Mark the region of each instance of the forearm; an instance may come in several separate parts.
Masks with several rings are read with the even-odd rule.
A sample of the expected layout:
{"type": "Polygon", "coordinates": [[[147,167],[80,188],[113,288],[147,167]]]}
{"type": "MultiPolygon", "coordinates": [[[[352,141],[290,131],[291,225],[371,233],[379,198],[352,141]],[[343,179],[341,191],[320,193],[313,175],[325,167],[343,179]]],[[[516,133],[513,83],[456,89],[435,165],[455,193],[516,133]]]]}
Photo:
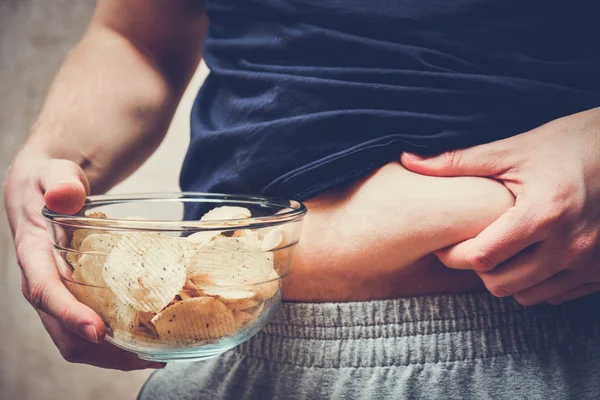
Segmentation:
{"type": "Polygon", "coordinates": [[[92,192],[103,192],[129,175],[153,152],[163,139],[182,94],[200,59],[200,42],[207,24],[198,5],[191,10],[191,2],[158,0],[150,8],[145,1],[132,0],[126,3],[110,1],[100,2],[88,31],[80,42],[71,52],[51,85],[48,95],[23,152],[27,163],[31,161],[30,153],[73,161],[83,168],[90,181],[92,192]]]}
{"type": "Polygon", "coordinates": [[[177,105],[180,93],[169,85],[150,59],[132,44],[114,32],[103,28],[93,27],[73,50],[65,62],[51,87],[26,148],[34,149],[53,158],[69,159],[80,165],[88,175],[92,189],[96,192],[102,192],[128,175],[148,157],[161,141],[177,105]]]}

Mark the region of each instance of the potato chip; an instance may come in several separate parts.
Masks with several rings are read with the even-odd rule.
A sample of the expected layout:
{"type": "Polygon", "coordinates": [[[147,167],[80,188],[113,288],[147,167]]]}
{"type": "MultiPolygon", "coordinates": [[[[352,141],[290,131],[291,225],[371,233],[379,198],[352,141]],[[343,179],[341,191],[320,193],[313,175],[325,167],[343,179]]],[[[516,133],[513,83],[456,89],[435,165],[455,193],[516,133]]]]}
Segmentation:
{"type": "MultiPolygon", "coordinates": [[[[142,315],[145,318],[143,322],[147,322],[148,316],[143,313],[136,310],[131,306],[123,303],[115,297],[112,306],[113,312],[108,320],[105,320],[112,331],[112,336],[116,339],[125,342],[130,342],[134,340],[134,337],[141,328],[150,334],[154,328],[150,322],[148,322],[149,327],[142,323],[142,315]]],[[[137,338],[141,340],[146,338],[137,338]]],[[[155,333],[154,340],[157,336],[155,333]]]]}
{"type": "Polygon", "coordinates": [[[183,290],[195,291],[199,290],[199,286],[194,282],[189,276],[184,284],[183,290]]]}
{"type": "Polygon", "coordinates": [[[234,286],[263,282],[272,278],[273,269],[272,254],[264,252],[256,246],[253,240],[243,237],[230,238],[224,237],[218,237],[209,245],[201,249],[192,259],[188,269],[193,279],[197,279],[199,275],[205,274],[210,280],[213,285],[234,286]]]}
{"type": "Polygon", "coordinates": [[[251,238],[255,240],[257,242],[259,241],[259,237],[257,232],[256,230],[246,229],[241,229],[233,232],[232,237],[242,237],[251,238]]]}
{"type": "Polygon", "coordinates": [[[67,286],[73,295],[82,303],[94,310],[111,329],[114,332],[130,332],[139,325],[139,319],[140,313],[119,301],[108,288],[94,287],[69,282],[67,286]]]}
{"type": "Polygon", "coordinates": [[[266,300],[274,296],[277,292],[280,286],[280,281],[279,277],[275,271],[273,271],[272,280],[270,281],[255,285],[250,288],[256,293],[256,298],[259,300],[266,300]]]}
{"type": "MultiPolygon", "coordinates": [[[[99,255],[83,254],[76,264],[70,280],[78,283],[73,284],[68,287],[78,300],[92,309],[105,321],[109,320],[114,316],[113,304],[115,299],[112,293],[107,288],[102,276],[103,265],[106,257],[99,255]]],[[[97,235],[90,235],[85,241],[89,240],[93,243],[95,239],[91,236],[99,236],[97,235]]]]}
{"type": "Polygon", "coordinates": [[[70,280],[80,283],[97,287],[106,287],[105,281],[102,277],[102,271],[106,257],[102,256],[88,255],[86,254],[81,257],[76,265],[70,280]]]}
{"type": "Polygon", "coordinates": [[[131,332],[131,340],[142,342],[155,342],[157,337],[156,332],[150,330],[145,326],[140,326],[136,328],[131,332]]]}
{"type": "Polygon", "coordinates": [[[251,217],[251,212],[247,208],[234,206],[220,206],[222,207],[217,207],[211,210],[206,213],[201,217],[200,221],[230,220],[237,219],[243,219],[251,217]]]}
{"type": "MultiPolygon", "coordinates": [[[[132,332],[126,330],[118,329],[112,330],[112,338],[118,341],[125,343],[131,343],[135,341],[134,332],[137,333],[137,328],[132,332]]],[[[143,341],[147,339],[143,338],[142,341],[143,341]]]]}
{"type": "Polygon", "coordinates": [[[182,298],[178,295],[166,306],[168,307],[182,300],[182,298]]]}
{"type": "Polygon", "coordinates": [[[143,312],[139,314],[139,323],[144,326],[147,330],[156,334],[156,329],[152,323],[151,321],[152,319],[155,315],[155,313],[149,312],[143,312]]]}
{"type": "Polygon", "coordinates": [[[138,311],[158,312],[168,305],[183,287],[186,280],[186,274],[183,250],[176,240],[167,236],[156,233],[129,233],[123,237],[108,256],[102,272],[103,279],[120,301],[127,305],[131,306],[138,311]]]}
{"type": "MultiPolygon", "coordinates": [[[[94,234],[94,230],[86,229],[76,229],[73,233],[71,238],[70,245],[70,249],[75,250],[79,250],[83,242],[88,235],[94,234]]],[[[67,260],[72,264],[77,261],[81,254],[74,252],[68,252],[67,255],[67,260]]],[[[92,218],[105,219],[107,218],[106,214],[99,212],[94,212],[87,215],[87,217],[92,218]]]]}
{"type": "Polygon", "coordinates": [[[137,345],[143,344],[144,347],[149,346],[155,347],[157,343],[158,336],[156,332],[149,329],[144,325],[139,325],[141,326],[136,327],[130,331],[127,331],[119,329],[112,332],[112,335],[114,339],[120,342],[127,347],[131,346],[132,344],[137,345]]]}
{"type": "Polygon", "coordinates": [[[276,229],[269,230],[265,235],[261,242],[261,248],[265,251],[271,251],[277,248],[284,242],[284,238],[282,230],[278,228],[274,228],[276,229]]]}
{"type": "Polygon", "coordinates": [[[231,311],[221,302],[211,297],[196,297],[178,302],[168,307],[156,315],[152,320],[155,327],[161,340],[181,342],[189,342],[201,340],[221,338],[234,332],[237,325],[234,317],[231,311]]]}
{"type": "Polygon", "coordinates": [[[183,252],[184,256],[184,262],[186,266],[189,265],[195,256],[199,252],[199,248],[203,246],[195,243],[185,240],[185,238],[178,238],[179,244],[183,252]]]}
{"type": "Polygon", "coordinates": [[[264,302],[261,302],[260,304],[254,307],[243,310],[240,311],[242,311],[251,315],[252,315],[253,319],[258,319],[261,314],[264,308],[264,302]]]}
{"type": "Polygon", "coordinates": [[[202,248],[208,245],[222,232],[217,231],[215,232],[198,232],[186,237],[178,238],[181,248],[183,249],[186,268],[191,265],[192,265],[194,257],[200,252],[202,248]]]}
{"type": "MultiPolygon", "coordinates": [[[[93,233],[93,231],[88,229],[78,229],[73,232],[70,244],[70,249],[77,251],[79,250],[84,239],[89,235],[93,233]]],[[[80,253],[76,253],[76,259],[78,259],[80,253]]]]}
{"type": "Polygon", "coordinates": [[[253,249],[253,251],[259,251],[262,249],[261,245],[261,241],[258,234],[256,230],[243,229],[245,230],[239,230],[234,232],[232,236],[235,237],[243,238],[244,242],[244,246],[253,249]]]}
{"type": "MultiPolygon", "coordinates": [[[[87,236],[94,233],[94,230],[86,229],[78,229],[73,232],[70,245],[71,249],[77,250],[80,248],[83,241],[87,236]]],[[[94,212],[89,214],[85,216],[89,218],[106,219],[107,217],[105,213],[99,212],[94,212]]]]}
{"type": "Polygon", "coordinates": [[[103,219],[107,219],[107,215],[105,213],[96,211],[97,212],[93,212],[86,214],[86,217],[89,218],[103,219]]]}
{"type": "Polygon", "coordinates": [[[214,287],[210,288],[205,288],[201,291],[208,296],[215,297],[224,303],[229,308],[233,311],[237,310],[241,310],[253,307],[257,305],[257,301],[255,299],[255,292],[250,290],[246,290],[242,288],[214,287]]]}
{"type": "Polygon", "coordinates": [[[115,298],[111,291],[106,288],[95,287],[69,281],[65,281],[65,285],[67,288],[79,302],[84,304],[98,314],[104,322],[108,322],[114,319],[115,315],[115,307],[114,309],[115,298]]]}
{"type": "Polygon", "coordinates": [[[113,331],[123,331],[132,332],[135,328],[139,326],[140,322],[140,317],[141,313],[133,307],[120,301],[116,299],[113,305],[115,312],[114,316],[109,322],[110,326],[113,331]]]}
{"type": "Polygon", "coordinates": [[[214,239],[221,234],[221,231],[199,231],[201,232],[196,232],[184,238],[187,241],[195,244],[206,245],[210,243],[214,239]]]}
{"type": "Polygon", "coordinates": [[[80,249],[84,240],[90,235],[94,233],[94,230],[84,229],[77,229],[73,234],[71,239],[70,248],[71,251],[67,252],[66,258],[69,263],[73,265],[78,261],[82,254],[81,255],[80,249]]]}
{"type": "Polygon", "coordinates": [[[90,260],[95,260],[94,262],[103,264],[107,256],[117,244],[121,237],[121,236],[114,234],[88,234],[83,240],[76,252],[71,252],[67,253],[67,260],[73,268],[77,268],[77,265],[81,263],[81,259],[85,259],[89,264],[90,260]]]}
{"type": "Polygon", "coordinates": [[[242,311],[234,311],[233,314],[237,327],[237,329],[239,329],[255,320],[255,318],[252,314],[242,311]]]}
{"type": "Polygon", "coordinates": [[[193,282],[191,279],[188,279],[185,284],[183,289],[180,291],[179,295],[182,299],[205,296],[204,295],[203,291],[198,288],[193,282]]]}
{"type": "Polygon", "coordinates": [[[189,276],[195,284],[207,294],[217,296],[224,302],[240,309],[240,305],[248,300],[240,297],[238,292],[240,285],[246,292],[251,291],[260,299],[266,299],[274,296],[279,287],[279,276],[273,268],[273,254],[269,252],[264,252],[252,238],[244,237],[229,238],[220,236],[209,245],[201,249],[198,254],[191,259],[187,267],[189,276]],[[234,290],[229,290],[232,286],[234,290]]]}
{"type": "Polygon", "coordinates": [[[92,234],[87,236],[83,241],[79,249],[80,253],[85,254],[92,254],[107,255],[115,248],[123,236],[118,234],[112,233],[103,233],[101,234],[92,234]]]}
{"type": "Polygon", "coordinates": [[[66,261],[73,267],[76,265],[80,257],[80,254],[77,252],[66,251],[66,261]]]}

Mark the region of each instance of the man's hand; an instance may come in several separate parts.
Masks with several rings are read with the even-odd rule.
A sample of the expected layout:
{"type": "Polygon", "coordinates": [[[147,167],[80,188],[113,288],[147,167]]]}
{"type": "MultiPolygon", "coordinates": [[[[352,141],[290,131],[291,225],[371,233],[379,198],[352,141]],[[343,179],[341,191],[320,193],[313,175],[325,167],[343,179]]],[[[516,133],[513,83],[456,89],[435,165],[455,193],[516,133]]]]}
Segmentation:
{"type": "Polygon", "coordinates": [[[141,360],[133,354],[124,351],[104,342],[105,327],[99,316],[88,307],[78,302],[63,284],[56,266],[51,243],[40,211],[45,204],[54,211],[72,214],[78,212],[84,203],[89,187],[88,180],[79,166],[67,160],[52,160],[36,154],[26,152],[21,154],[12,167],[5,188],[5,200],[8,217],[14,238],[18,262],[22,270],[22,293],[38,312],[43,323],[63,357],[68,361],[124,370],[158,367],[163,365],[141,360]]]}
{"type": "Polygon", "coordinates": [[[66,360],[110,368],[129,370],[157,366],[104,342],[105,327],[99,316],[86,306],[78,302],[63,285],[56,267],[53,251],[41,213],[44,203],[53,210],[65,213],[75,213],[80,209],[90,188],[96,193],[102,193],[129,175],[150,155],[163,139],[179,100],[201,57],[200,51],[203,34],[207,26],[202,0],[127,0],[100,0],[84,38],[71,52],[54,81],[28,140],[12,165],[5,188],[5,203],[14,237],[18,260],[23,273],[23,293],[38,311],[43,323],[66,360]]]}
{"type": "Polygon", "coordinates": [[[450,268],[475,270],[492,294],[500,297],[511,295],[522,305],[531,305],[545,301],[556,304],[600,291],[600,109],[594,109],[553,121],[533,130],[511,138],[463,150],[454,151],[426,159],[406,153],[401,156],[401,161],[407,169],[422,174],[440,176],[482,176],[500,180],[516,197],[515,205],[476,237],[436,253],[442,262],[450,268]]]}

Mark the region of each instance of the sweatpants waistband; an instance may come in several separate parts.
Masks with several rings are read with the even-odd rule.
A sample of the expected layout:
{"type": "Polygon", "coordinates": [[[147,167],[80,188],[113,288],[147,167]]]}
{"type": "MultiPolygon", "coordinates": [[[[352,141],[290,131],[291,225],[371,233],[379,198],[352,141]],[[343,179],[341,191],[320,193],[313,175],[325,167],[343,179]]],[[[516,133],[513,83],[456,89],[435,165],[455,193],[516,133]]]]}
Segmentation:
{"type": "Polygon", "coordinates": [[[573,343],[600,339],[600,293],[557,306],[545,305],[523,307],[510,298],[496,298],[485,292],[464,294],[415,297],[363,302],[333,303],[298,303],[284,302],[275,318],[255,337],[239,346],[235,351],[246,356],[301,367],[326,368],[347,368],[402,366],[436,363],[442,363],[491,358],[540,351],[550,347],[568,346],[573,343]]]}

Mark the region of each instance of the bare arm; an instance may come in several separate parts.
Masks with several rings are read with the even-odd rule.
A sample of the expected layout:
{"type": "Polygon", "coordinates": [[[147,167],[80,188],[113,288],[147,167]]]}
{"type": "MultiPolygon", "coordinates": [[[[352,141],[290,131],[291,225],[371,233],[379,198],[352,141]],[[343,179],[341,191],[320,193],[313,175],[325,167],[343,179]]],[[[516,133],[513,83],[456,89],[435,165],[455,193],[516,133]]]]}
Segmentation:
{"type": "Polygon", "coordinates": [[[134,171],[154,150],[162,140],[181,96],[200,59],[201,40],[207,25],[200,0],[100,0],[86,34],[68,57],[52,85],[30,137],[13,163],[5,185],[5,204],[14,239],[18,262],[22,270],[22,290],[25,297],[37,310],[45,327],[65,359],[109,368],[134,369],[156,366],[104,342],[105,327],[100,317],[86,306],[78,302],[64,286],[59,276],[41,212],[45,204],[55,211],[73,213],[79,210],[88,191],[104,192],[134,171]]]}
{"type": "Polygon", "coordinates": [[[101,0],[84,37],[71,52],[52,85],[25,149],[26,153],[41,152],[49,157],[70,160],[82,167],[90,181],[92,192],[104,192],[134,171],[156,148],[162,140],[183,92],[200,59],[201,39],[208,23],[203,15],[202,2],[191,0],[125,1],[101,0]]]}

